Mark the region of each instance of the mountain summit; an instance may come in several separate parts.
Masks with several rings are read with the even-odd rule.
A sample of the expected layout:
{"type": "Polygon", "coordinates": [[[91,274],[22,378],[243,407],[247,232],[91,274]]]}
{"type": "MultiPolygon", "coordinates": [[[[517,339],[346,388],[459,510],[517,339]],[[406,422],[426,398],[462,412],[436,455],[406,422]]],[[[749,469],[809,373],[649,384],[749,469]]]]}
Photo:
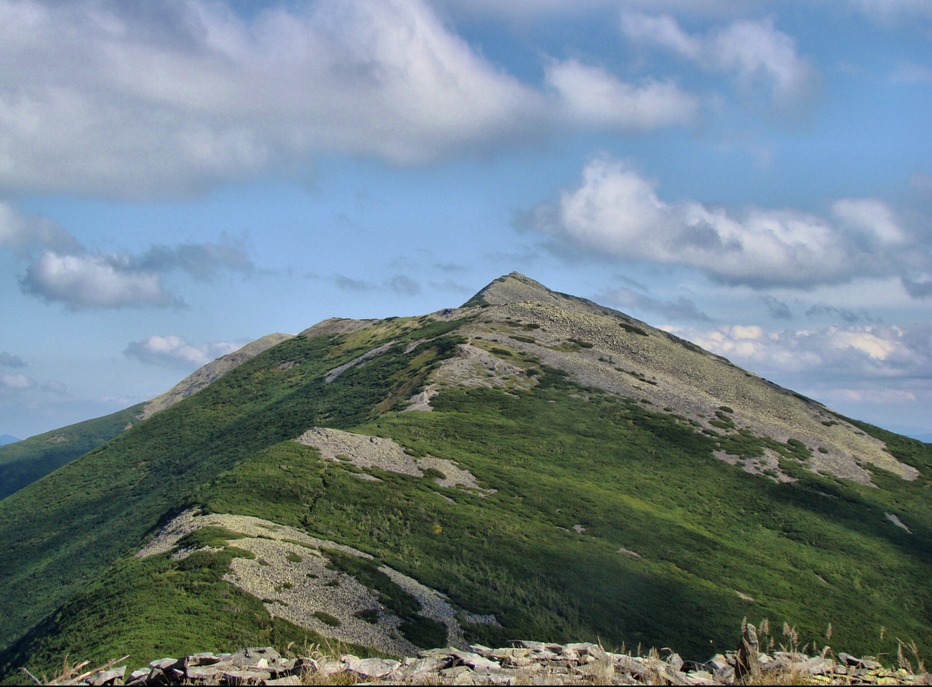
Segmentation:
{"type": "Polygon", "coordinates": [[[463,305],[416,317],[358,320],[330,318],[294,336],[267,340],[251,356],[217,375],[196,375],[165,404],[100,446],[0,502],[0,567],[4,592],[0,607],[0,674],[61,663],[62,654],[104,661],[130,652],[136,662],[196,652],[336,639],[369,651],[398,655],[433,646],[500,645],[513,638],[670,646],[683,655],[704,660],[710,646],[730,646],[743,616],[788,622],[805,641],[825,641],[826,626],[848,651],[896,651],[893,636],[929,645],[930,488],[932,448],[837,415],[823,405],[760,378],[688,342],[606,307],[549,289],[514,272],[492,282],[463,305]]]}

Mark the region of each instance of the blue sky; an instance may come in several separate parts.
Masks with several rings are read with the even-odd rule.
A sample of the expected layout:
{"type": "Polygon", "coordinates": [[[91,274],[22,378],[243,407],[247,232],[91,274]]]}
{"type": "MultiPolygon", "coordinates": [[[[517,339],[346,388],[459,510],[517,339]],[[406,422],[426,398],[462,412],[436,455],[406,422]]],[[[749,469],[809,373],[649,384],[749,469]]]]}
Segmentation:
{"type": "Polygon", "coordinates": [[[848,415],[914,434],[932,431],[932,4],[924,0],[326,0],[264,3],[226,0],[148,2],[0,0],[0,433],[24,437],[122,408],[159,394],[198,366],[268,332],[297,332],[327,317],[414,315],[460,304],[492,279],[516,269],[560,291],[584,296],[670,330],[848,415]]]}

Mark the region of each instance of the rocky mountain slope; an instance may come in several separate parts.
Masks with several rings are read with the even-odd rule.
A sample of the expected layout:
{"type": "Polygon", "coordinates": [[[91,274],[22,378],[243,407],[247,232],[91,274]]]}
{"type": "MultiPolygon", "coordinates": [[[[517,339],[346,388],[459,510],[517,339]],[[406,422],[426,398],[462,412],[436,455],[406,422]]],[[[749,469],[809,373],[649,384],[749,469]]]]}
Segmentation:
{"type": "Polygon", "coordinates": [[[13,674],[18,666],[59,664],[64,653],[101,661],[126,653],[143,662],[161,655],[337,639],[366,652],[398,655],[435,646],[502,645],[511,637],[672,647],[684,656],[705,660],[710,647],[727,646],[744,616],[790,622],[807,641],[823,639],[830,622],[836,643],[861,654],[896,651],[895,637],[931,645],[928,571],[932,558],[932,448],[840,416],[676,337],[597,304],[551,291],[516,273],[493,282],[461,307],[414,318],[328,320],[268,349],[81,458],[0,502],[0,587],[0,673],[13,674]]]}

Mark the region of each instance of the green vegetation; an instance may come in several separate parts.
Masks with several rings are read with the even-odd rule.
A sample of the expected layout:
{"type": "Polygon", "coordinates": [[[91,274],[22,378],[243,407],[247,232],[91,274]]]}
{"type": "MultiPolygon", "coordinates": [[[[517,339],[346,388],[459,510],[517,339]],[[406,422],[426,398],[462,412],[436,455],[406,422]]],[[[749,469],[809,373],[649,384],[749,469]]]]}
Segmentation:
{"type": "MultiPolygon", "coordinates": [[[[196,489],[219,472],[276,443],[294,438],[311,426],[350,426],[378,416],[411,396],[442,357],[452,355],[459,338],[442,334],[456,324],[399,320],[346,336],[295,337],[243,364],[197,394],[157,414],[76,461],[0,501],[0,570],[4,570],[4,593],[0,601],[0,646],[6,646],[61,604],[99,577],[100,566],[138,549],[148,534],[193,502],[196,489]],[[323,380],[324,372],[353,359],[383,341],[400,338],[416,344],[419,332],[428,338],[410,350],[400,345],[344,372],[330,384],[323,380]]],[[[282,485],[268,484],[270,512],[303,488],[292,480],[282,485]]]]}
{"type": "Polygon", "coordinates": [[[626,322],[620,322],[619,326],[626,330],[627,332],[643,336],[648,336],[647,332],[642,328],[630,323],[626,322]]]}
{"type": "MultiPolygon", "coordinates": [[[[274,646],[283,652],[292,641],[299,646],[326,643],[326,638],[268,613],[260,600],[222,581],[231,560],[239,554],[232,547],[219,552],[197,552],[179,561],[171,561],[166,554],[142,560],[130,557],[115,564],[100,579],[83,590],[44,620],[3,655],[3,672],[8,674],[11,666],[28,664],[33,671],[50,673],[68,655],[99,663],[128,654],[133,662],[142,664],[157,657],[186,655],[196,646],[205,651],[221,651],[244,646],[274,646]]],[[[352,647],[362,655],[374,655],[363,647],[352,647]]]]}
{"type": "Polygon", "coordinates": [[[338,627],[341,625],[341,621],[337,618],[330,614],[322,611],[318,611],[313,614],[318,620],[331,627],[338,627]]]}
{"type": "Polygon", "coordinates": [[[115,437],[136,421],[143,408],[143,403],[112,414],[38,435],[10,445],[0,447],[0,500],[13,493],[115,437]]]}
{"type": "MultiPolygon", "coordinates": [[[[271,468],[288,460],[305,491],[287,512],[276,507],[273,519],[367,551],[381,561],[448,595],[459,606],[475,613],[494,613],[504,627],[469,625],[470,639],[492,645],[517,635],[549,640],[594,639],[617,643],[674,644],[684,654],[702,657],[709,645],[730,646],[734,626],[749,612],[789,621],[814,638],[832,621],[838,645],[876,653],[878,627],[927,642],[922,590],[931,532],[919,525],[912,536],[890,525],[883,517],[906,492],[916,495],[909,509],[894,511],[919,524],[930,514],[919,484],[899,482],[899,494],[824,478],[799,467],[803,449],[739,432],[710,438],[690,423],[645,408],[642,404],[588,391],[589,400],[568,397],[565,377],[551,371],[544,374],[550,385],[519,395],[490,389],[444,392],[433,399],[434,412],[388,414],[358,428],[364,433],[392,437],[414,453],[427,453],[455,460],[498,492],[486,498],[456,490],[440,490],[428,480],[379,471],[383,483],[362,483],[343,474],[304,447],[281,444],[229,471],[203,492],[209,510],[270,517],[264,489],[271,468]],[[761,455],[766,447],[776,450],[799,483],[778,484],[745,474],[711,457],[712,450],[724,446],[742,455],[761,455]],[[621,547],[639,552],[639,559],[617,554],[621,547]],[[753,605],[737,596],[739,591],[757,599],[753,605]],[[571,530],[579,522],[587,529],[581,536],[571,530]]],[[[417,611],[409,600],[368,562],[345,556],[334,561],[379,593],[381,603],[403,617],[417,611]]]]}

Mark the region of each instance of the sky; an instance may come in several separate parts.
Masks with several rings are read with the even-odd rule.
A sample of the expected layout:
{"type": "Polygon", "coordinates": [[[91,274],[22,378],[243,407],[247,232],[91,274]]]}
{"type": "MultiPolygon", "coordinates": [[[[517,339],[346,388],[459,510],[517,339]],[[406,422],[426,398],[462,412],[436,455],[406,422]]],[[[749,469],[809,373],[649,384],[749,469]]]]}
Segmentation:
{"type": "Polygon", "coordinates": [[[460,305],[494,278],[517,270],[558,291],[589,298],[681,336],[846,415],[912,435],[932,432],[932,2],[917,0],[322,0],[267,2],[240,0],[0,0],[0,433],[22,438],[118,410],[156,396],[198,367],[270,332],[296,333],[323,319],[417,315],[460,305]]]}

